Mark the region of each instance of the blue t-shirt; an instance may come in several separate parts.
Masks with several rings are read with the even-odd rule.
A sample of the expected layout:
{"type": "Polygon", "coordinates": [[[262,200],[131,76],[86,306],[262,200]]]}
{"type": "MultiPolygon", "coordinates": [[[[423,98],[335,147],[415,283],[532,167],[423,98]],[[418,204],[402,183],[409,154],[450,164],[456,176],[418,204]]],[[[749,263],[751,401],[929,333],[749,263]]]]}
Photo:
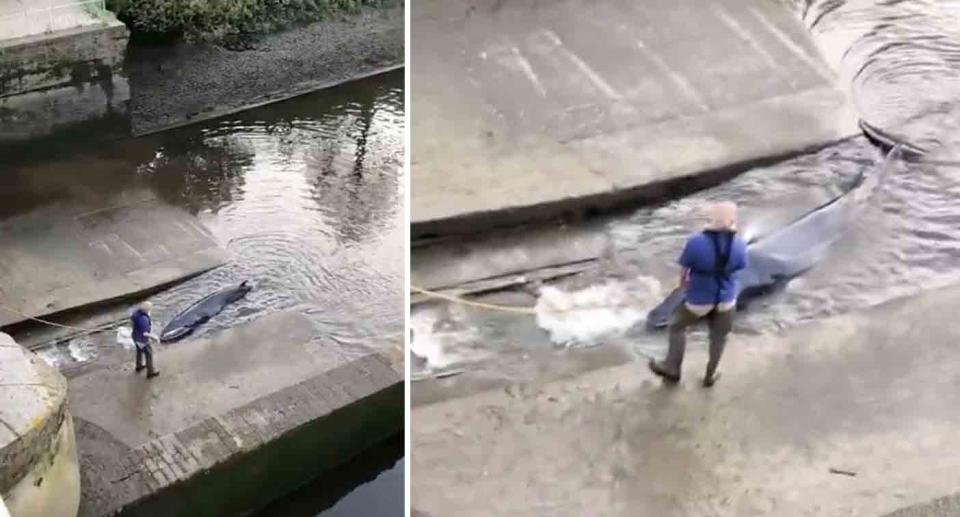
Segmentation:
{"type": "Polygon", "coordinates": [[[690,236],[678,261],[682,267],[690,269],[690,278],[686,295],[687,303],[698,305],[733,302],[740,291],[734,274],[747,266],[746,245],[742,238],[731,232],[702,231],[690,236]],[[729,247],[729,257],[718,281],[717,269],[719,265],[714,240],[715,238],[721,255],[726,254],[729,247]]]}
{"type": "Polygon", "coordinates": [[[133,328],[132,333],[132,337],[135,342],[146,343],[147,341],[145,334],[150,332],[151,328],[151,320],[149,315],[138,308],[133,314],[131,318],[133,328]]]}

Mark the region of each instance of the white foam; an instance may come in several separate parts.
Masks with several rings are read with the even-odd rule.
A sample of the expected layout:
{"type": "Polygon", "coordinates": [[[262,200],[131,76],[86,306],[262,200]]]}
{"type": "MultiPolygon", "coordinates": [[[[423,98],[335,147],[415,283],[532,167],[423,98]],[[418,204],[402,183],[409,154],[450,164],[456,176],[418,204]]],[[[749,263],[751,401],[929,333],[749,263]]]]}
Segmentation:
{"type": "Polygon", "coordinates": [[[75,338],[70,341],[68,345],[68,350],[72,359],[78,362],[89,362],[97,357],[96,346],[93,342],[88,339],[80,338],[75,338]]]}
{"type": "Polygon", "coordinates": [[[480,343],[479,334],[475,328],[471,327],[464,328],[446,316],[433,310],[420,310],[411,314],[410,323],[413,335],[410,345],[410,349],[413,353],[426,361],[428,369],[444,368],[454,364],[482,358],[486,355],[476,347],[480,343]]]}
{"type": "Polygon", "coordinates": [[[135,345],[132,339],[132,329],[126,326],[122,326],[117,329],[116,338],[116,342],[121,345],[124,349],[129,350],[133,350],[135,345]]]}
{"type": "Polygon", "coordinates": [[[55,368],[59,368],[63,362],[63,357],[55,346],[52,346],[38,351],[35,353],[49,365],[55,368]]]}
{"type": "Polygon", "coordinates": [[[549,333],[551,341],[562,346],[590,346],[611,338],[620,336],[636,325],[642,322],[650,308],[658,302],[661,296],[661,285],[655,278],[640,276],[628,282],[613,280],[577,291],[567,292],[555,287],[547,286],[542,289],[535,308],[537,324],[549,333]]]}

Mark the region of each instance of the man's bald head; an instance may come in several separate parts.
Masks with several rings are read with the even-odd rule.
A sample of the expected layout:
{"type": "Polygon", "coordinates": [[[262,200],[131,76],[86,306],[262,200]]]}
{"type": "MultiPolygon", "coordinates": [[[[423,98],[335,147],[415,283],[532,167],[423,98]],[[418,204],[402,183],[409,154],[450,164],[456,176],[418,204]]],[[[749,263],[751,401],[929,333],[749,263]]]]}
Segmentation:
{"type": "Polygon", "coordinates": [[[735,230],[737,221],[737,206],[734,202],[725,201],[710,204],[706,210],[708,221],[707,229],[716,230],[735,230]]]}

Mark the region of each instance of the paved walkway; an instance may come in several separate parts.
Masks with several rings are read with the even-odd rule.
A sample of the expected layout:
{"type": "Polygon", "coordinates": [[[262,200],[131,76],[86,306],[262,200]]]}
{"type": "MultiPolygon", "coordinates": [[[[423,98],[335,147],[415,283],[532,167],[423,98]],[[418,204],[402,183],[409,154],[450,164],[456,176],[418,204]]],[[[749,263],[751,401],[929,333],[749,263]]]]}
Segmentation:
{"type": "Polygon", "coordinates": [[[0,40],[4,40],[48,33],[103,23],[97,14],[103,3],[99,0],[0,0],[0,40]]]}
{"type": "Polygon", "coordinates": [[[642,4],[607,0],[586,5],[570,0],[554,2],[425,0],[411,3],[412,106],[412,236],[475,230],[477,225],[509,224],[625,202],[658,200],[673,192],[719,181],[736,166],[793,153],[856,133],[855,117],[796,16],[776,2],[753,0],[704,4],[695,0],[659,0],[642,4]]]}
{"type": "Polygon", "coordinates": [[[0,249],[0,303],[18,312],[0,309],[0,327],[23,321],[26,316],[37,317],[110,299],[132,295],[200,273],[222,264],[228,255],[196,218],[185,211],[163,203],[146,191],[129,190],[111,201],[113,205],[105,208],[98,204],[87,204],[74,200],[48,204],[23,214],[0,221],[0,235],[4,236],[0,249]]]}
{"type": "Polygon", "coordinates": [[[685,365],[685,380],[676,388],[664,387],[638,362],[550,382],[529,382],[417,408],[412,412],[412,506],[427,515],[624,516],[640,515],[675,516],[880,516],[906,507],[895,516],[946,515],[951,499],[929,504],[938,497],[955,492],[960,456],[950,453],[960,438],[960,425],[955,412],[960,400],[956,339],[960,326],[952,311],[960,301],[960,288],[951,288],[850,315],[839,316],[774,335],[734,336],[722,366],[724,376],[713,390],[705,390],[697,384],[705,362],[705,346],[694,346],[685,365]],[[853,476],[831,473],[831,469],[852,472],[853,476]]]}
{"type": "Polygon", "coordinates": [[[89,367],[68,372],[69,403],[76,422],[83,494],[80,517],[110,515],[121,507],[147,502],[165,510],[160,515],[205,515],[237,515],[295,485],[287,477],[299,474],[301,481],[402,429],[402,353],[392,349],[348,356],[327,341],[314,339],[316,331],[308,317],[296,311],[280,311],[215,335],[155,347],[155,361],[162,375],[149,381],[133,371],[133,353],[109,341],[112,333],[100,335],[101,358],[89,367]],[[289,437],[316,423],[321,426],[292,458],[289,437]],[[254,492],[240,495],[216,492],[261,484],[254,492]],[[194,497],[220,505],[217,509],[203,507],[194,497]],[[182,491],[184,482],[200,492],[182,491]]]}

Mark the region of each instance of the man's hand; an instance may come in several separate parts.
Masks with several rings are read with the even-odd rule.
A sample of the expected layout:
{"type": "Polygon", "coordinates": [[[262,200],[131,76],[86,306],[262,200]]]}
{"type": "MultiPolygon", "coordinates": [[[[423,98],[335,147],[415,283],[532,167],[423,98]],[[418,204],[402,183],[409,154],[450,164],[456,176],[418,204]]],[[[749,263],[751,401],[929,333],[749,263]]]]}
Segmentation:
{"type": "Polygon", "coordinates": [[[682,290],[686,290],[689,282],[690,268],[683,268],[681,271],[680,277],[677,289],[682,290]]]}

